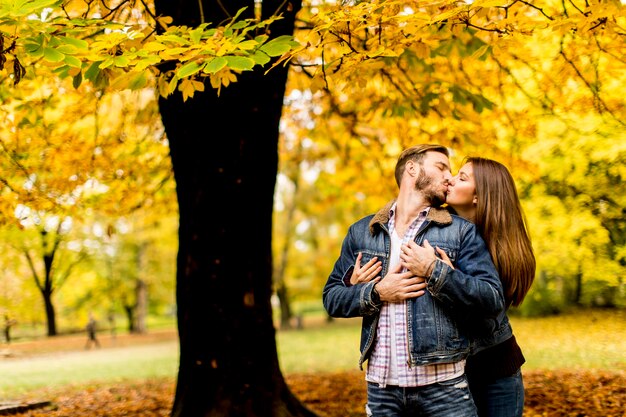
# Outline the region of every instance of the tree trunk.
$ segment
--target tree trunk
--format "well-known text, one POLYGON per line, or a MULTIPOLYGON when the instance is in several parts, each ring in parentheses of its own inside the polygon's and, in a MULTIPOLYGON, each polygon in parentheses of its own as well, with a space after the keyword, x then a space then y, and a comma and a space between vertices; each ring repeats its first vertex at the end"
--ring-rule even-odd
POLYGON ((129 334, 133 334, 136 332, 135 327, 135 323, 136 325, 134 310, 135 312, 135 307, 125 302, 123 304, 123 308, 127 317, 128 329, 129 334))
POLYGON ((52 300, 52 291, 43 290, 42 294, 44 301, 44 306, 46 315, 47 323, 47 336, 57 336, 56 320, 56 316, 54 306, 52 300))
POLYGON ((581 268, 579 267, 577 274, 576 272, 575 281, 575 287, 573 299, 574 304, 579 306, 582 305, 582 301, 583 281, 582 283, 583 276, 581 268))
POLYGON ((291 329, 291 319, 293 315, 292 313, 288 295, 288 290, 284 282, 285 281, 280 281, 276 289, 276 294, 279 300, 280 312, 280 325, 281 329, 291 329))
MULTIPOLYGON (((289 391, 279 368, 270 300, 272 267, 271 244, 273 198, 278 159, 278 125, 281 115, 287 69, 280 67, 263 76, 264 69, 242 73, 238 82, 223 89, 219 98, 208 84, 207 90, 184 103, 179 93, 160 101, 162 118, 169 139, 180 213, 177 278, 178 327, 180 340, 180 365, 172 415, 177 417, 202 416, 313 416, 289 391)), ((186 0, 156 0, 157 14, 173 16, 175 24, 194 26, 200 23, 198 2, 186 0)), ((253 0, 226 2, 201 1, 206 22, 221 23, 225 18, 222 7, 228 7, 231 17, 240 7, 247 6, 246 16, 251 17, 254 7, 253 0)), ((293 3, 283 19, 272 27, 272 36, 291 34, 299 4, 293 3)), ((269 12, 276 11, 283 1, 265 0, 262 8, 269 12)))
POLYGON ((142 278, 142 276, 147 269, 146 252, 146 243, 139 245, 137 254, 138 274, 135 284, 135 297, 136 301, 135 306, 135 313, 134 317, 135 321, 134 330, 136 334, 142 334, 146 332, 146 322, 148 298, 148 288, 146 282, 142 278))
POLYGON ((134 333, 140 334, 144 334, 146 331, 146 326, 147 304, 148 295, 147 286, 146 282, 141 279, 137 279, 136 282, 135 293, 136 299, 134 319, 134 333))
POLYGON ((292 311, 288 293, 288 288, 285 281, 286 271, 289 257, 289 253, 292 243, 292 238, 295 232, 294 221, 298 198, 298 192, 300 184, 300 160, 302 148, 302 144, 298 142, 295 158, 295 162, 292 175, 289 176, 294 188, 292 197, 287 209, 287 217, 285 221, 285 238, 282 249, 279 267, 277 268, 275 282, 277 296, 280 302, 280 310, 281 328, 286 329, 291 328, 292 311))
POLYGON ((53 286, 52 267, 58 246, 59 239, 55 237, 55 245, 54 243, 50 249, 47 238, 47 232, 43 231, 41 233, 43 253, 44 275, 44 282, 41 291, 44 302, 47 324, 47 336, 57 336, 56 315, 52 299, 53 291, 54 293, 53 286))

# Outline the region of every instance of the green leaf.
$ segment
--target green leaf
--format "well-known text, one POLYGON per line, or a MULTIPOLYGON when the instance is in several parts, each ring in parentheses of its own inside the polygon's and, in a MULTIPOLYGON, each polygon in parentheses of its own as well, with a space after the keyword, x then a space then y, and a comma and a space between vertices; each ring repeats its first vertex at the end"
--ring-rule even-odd
POLYGON ((199 44, 201 40, 203 32, 203 30, 201 29, 196 28, 189 33, 191 41, 195 44, 199 44))
POLYGON ((251 70, 254 66, 256 62, 252 59, 247 57, 233 56, 226 56, 225 58, 227 61, 229 68, 236 70, 251 70))
POLYGON ((82 71, 75 76, 73 78, 72 82, 75 89, 79 88, 82 82, 82 71))
POLYGON ((24 50, 29 54, 34 52, 40 49, 42 44, 38 43, 26 42, 24 45, 24 50))
POLYGON ((58 39, 63 43, 68 44, 66 45, 71 45, 76 48, 82 50, 87 50, 89 45, 85 40, 68 37, 62 37, 58 39))
POLYGON ((158 42, 171 42, 178 45, 189 45, 189 41, 186 39, 176 35, 167 34, 159 36, 156 37, 158 42))
POLYGON ((96 75, 95 80, 92 81, 95 87, 98 88, 105 88, 109 83, 109 77, 106 71, 99 71, 96 75))
POLYGON ((116 56, 114 59, 114 65, 117 67, 124 67, 128 66, 130 61, 129 61, 128 57, 127 57, 123 55, 119 55, 121 56, 116 56))
POLYGON ((70 76, 69 72, 72 68, 67 65, 62 65, 58 67, 53 69, 52 68, 52 73, 57 75, 61 80, 70 76))
POLYGON ((179 80, 177 76, 173 76, 169 82, 168 85, 168 90, 170 94, 175 91, 177 85, 179 80))
POLYGON ((292 35, 282 35, 272 39, 270 42, 277 42, 281 43, 290 42, 295 42, 292 35))
POLYGON ((264 52, 271 57, 280 56, 289 51, 292 47, 288 44, 282 43, 268 43, 259 49, 264 52))
POLYGON ((258 44, 262 44, 267 41, 267 39, 270 37, 266 35, 258 35, 260 36, 256 36, 254 39, 258 44))
POLYGON ((37 36, 29 37, 24 39, 24 50, 30 55, 35 58, 39 58, 43 56, 43 43, 44 43, 42 34, 37 36))
POLYGON ((131 90, 137 90, 142 88, 146 86, 147 84, 147 78, 144 72, 140 72, 142 73, 139 73, 129 81, 129 85, 128 85, 131 90))
POLYGON ((258 51, 252 55, 250 55, 250 58, 254 60, 257 64, 262 65, 262 66, 268 63, 271 59, 266 53, 259 51, 258 51))
POLYGON ((53 48, 60 52, 64 54, 68 54, 72 55, 76 53, 77 52, 77 48, 75 46, 71 45, 60 45, 60 46, 53 48))
POLYGON ((65 56, 66 55, 62 53, 55 49, 47 47, 43 47, 43 54, 45 59, 51 62, 60 62, 64 60, 65 56))
POLYGON ((153 55, 154 56, 149 56, 137 62, 136 66, 135 64, 135 69, 141 71, 147 68, 148 67, 158 63, 161 62, 161 58, 159 56, 155 56, 153 55))
POLYGON ((202 69, 202 66, 197 63, 198 62, 193 61, 188 63, 184 65, 178 70, 176 74, 179 79, 181 79, 187 77, 196 73, 202 69))
POLYGON ((223 57, 216 57, 210 61, 206 64, 202 72, 214 74, 223 68, 228 64, 227 60, 223 57))
POLYGON ((293 41, 292 37, 288 35, 284 35, 278 37, 271 40, 259 49, 266 53, 271 57, 280 56, 292 49, 292 46, 297 45, 297 43, 293 41))
POLYGON ((96 78, 97 77, 100 70, 99 66, 102 61, 99 61, 92 63, 90 67, 85 71, 85 76, 84 74, 85 79, 89 80, 93 82, 96 78))
POLYGON ((235 30, 242 29, 248 26, 250 24, 246 21, 239 21, 232 25, 231 28, 235 30))
POLYGON ((42 45, 32 44, 26 44, 24 50, 33 58, 40 58, 43 56, 44 48, 40 46, 42 45))
POLYGON ((79 68, 82 66, 82 62, 77 58, 73 56, 69 55, 66 55, 64 61, 68 66, 79 68))
POLYGON ((242 50, 250 50, 256 48, 259 43, 254 40, 247 40, 237 44, 237 48, 241 49, 242 50))
POLYGON ((227 29, 233 26, 239 17, 245 10, 248 7, 243 7, 238 10, 235 16, 231 19, 231 23, 226 26, 227 29))
POLYGON ((101 60, 99 67, 100 69, 104 69, 109 67, 114 64, 114 57, 109 57, 102 61, 101 60))

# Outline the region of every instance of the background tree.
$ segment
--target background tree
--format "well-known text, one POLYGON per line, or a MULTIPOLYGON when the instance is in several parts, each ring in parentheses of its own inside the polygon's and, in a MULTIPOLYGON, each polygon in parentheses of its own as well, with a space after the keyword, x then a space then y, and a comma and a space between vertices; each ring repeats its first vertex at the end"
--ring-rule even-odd
MULTIPOLYGON (((278 164, 277 146, 287 69, 278 67, 266 75, 260 70, 242 73, 237 82, 217 94, 211 90, 185 101, 180 93, 160 100, 161 115, 170 143, 172 161, 177 187, 180 218, 177 282, 178 323, 181 354, 173 416, 227 415, 232 416, 293 416, 312 415, 291 394, 279 369, 270 299, 272 284, 271 226, 274 188, 278 164), (208 144, 211 152, 200 152, 208 144)), ((193 27, 206 22, 222 22, 244 6, 249 6, 244 15, 253 16, 253 1, 234 1, 227 4, 209 1, 155 1, 157 13, 173 17, 173 23, 193 27)), ((264 1, 262 18, 280 11, 285 17, 271 26, 272 37, 292 34, 298 2, 264 1)))
POLYGON ((32 287, 32 282, 22 279, 22 274, 29 273, 24 269, 25 265, 21 262, 22 256, 14 247, 9 244, 12 237, 10 232, 3 230, 1 236, 2 245, 0 249, 3 255, 0 258, 0 279, 0 327, 5 331, 5 336, 4 341, 9 342, 14 329, 32 323, 42 311, 42 308, 37 295, 32 287), (9 338, 5 337, 8 333, 9 338))
POLYGON ((124 311, 127 321, 127 327, 130 333, 142 333, 146 331, 146 321, 149 311, 155 312, 161 315, 167 315, 173 310, 174 300, 176 237, 177 221, 173 215, 151 209, 142 209, 122 219, 114 227, 114 232, 104 235, 101 255, 97 260, 97 270, 101 271, 101 285, 97 288, 105 297, 99 297, 99 305, 104 305, 106 312, 124 311))
POLYGON ((68 237, 77 237, 81 232, 70 234, 72 227, 82 227, 84 221, 94 209, 103 214, 114 212, 119 216, 153 203, 156 195, 170 177, 170 166, 154 101, 147 100, 138 93, 105 96, 87 86, 78 91, 62 81, 42 77, 22 82, 19 92, 1 104, 4 123, 0 130, 2 181, 11 192, 3 209, 4 221, 23 231, 23 237, 13 243, 23 254, 34 282, 41 293, 47 319, 47 332, 50 337, 57 334, 56 314, 53 298, 88 252, 85 246, 67 251, 68 237))

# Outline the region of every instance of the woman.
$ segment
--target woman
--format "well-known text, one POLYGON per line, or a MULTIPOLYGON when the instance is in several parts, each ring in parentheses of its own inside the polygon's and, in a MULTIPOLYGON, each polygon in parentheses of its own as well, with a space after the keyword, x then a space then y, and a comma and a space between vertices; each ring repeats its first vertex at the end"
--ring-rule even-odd
MULTIPOLYGON (((506 167, 499 162, 479 157, 469 157, 450 185, 446 202, 459 215, 475 223, 489 250, 503 285, 505 300, 508 306, 519 306, 526 295, 534 279, 536 263, 524 216, 513 179, 506 167)), ((520 367, 525 361, 514 335, 505 342, 479 350, 480 346, 475 347, 475 353, 467 359, 466 370, 472 393, 480 416, 521 416, 523 411, 524 389, 520 367)), ((446 255, 439 252, 443 260, 447 260, 446 255)))
MULTIPOLYGON (((507 306, 517 306, 521 304, 534 279, 536 265, 531 243, 525 224, 524 216, 513 179, 506 167, 498 162, 480 157, 469 157, 449 186, 446 203, 459 215, 473 222, 484 239, 502 281, 507 306)), ((466 363, 466 371, 473 397, 480 417, 522 417, 524 397, 523 381, 520 369, 525 360, 513 335, 505 341, 495 345, 485 345, 484 339, 473 344, 473 350, 466 363)), ((358 259, 351 279, 352 283, 379 279, 380 263, 373 259, 361 268, 358 259)), ((447 254, 439 248, 435 248, 442 260, 452 266, 447 254)), ((412 255, 407 249, 405 256, 412 255)))

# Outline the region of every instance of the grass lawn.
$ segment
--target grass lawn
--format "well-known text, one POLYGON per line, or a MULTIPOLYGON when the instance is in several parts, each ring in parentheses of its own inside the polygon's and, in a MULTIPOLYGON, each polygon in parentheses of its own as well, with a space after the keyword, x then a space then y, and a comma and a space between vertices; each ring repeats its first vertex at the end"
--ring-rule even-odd
MULTIPOLYGON (((517 339, 527 360, 523 370, 553 370, 557 369, 580 370, 626 370, 626 310, 617 311, 599 310, 583 310, 578 312, 553 317, 537 318, 512 317, 511 322, 517 339)), ((338 319, 328 326, 317 326, 304 331, 287 331, 278 333, 278 342, 282 368, 286 372, 305 372, 347 370, 358 369, 360 326, 358 320, 344 320, 338 319)))
MULTIPOLYGON (((69 336, 24 343, 15 343, 8 348, 0 346, 9 357, 0 357, 0 398, 10 398, 39 387, 54 387, 102 382, 137 380, 152 378, 175 378, 178 364, 178 349, 176 331, 158 331, 143 337, 119 335, 115 346, 102 334, 102 349, 84 350, 85 336, 69 336)), ((626 371, 626 311, 582 311, 556 317, 533 319, 513 317, 511 321, 516 335, 527 359, 524 370, 600 370, 607 371, 626 371)), ((303 330, 278 331, 277 342, 282 371, 287 374, 346 371, 358 369, 360 327, 359 320, 335 320, 327 325, 322 317, 305 318, 303 330)))
POLYGON ((601 310, 583 310, 572 314, 534 319, 513 317, 511 321, 514 332, 527 360, 523 370, 543 369, 548 370, 562 369, 575 370, 604 370, 609 371, 626 370, 626 310, 611 311, 601 310))
POLYGON ((101 349, 84 350, 85 336, 61 336, 36 342, 18 343, 4 349, 5 358, 0 357, 0 399, 16 397, 30 390, 41 387, 54 388, 69 385, 78 385, 91 383, 123 381, 154 378, 173 377, 177 374, 178 346, 175 331, 161 332, 156 336, 138 336, 131 340, 132 336, 121 337, 114 343, 108 337, 100 336, 101 349))

